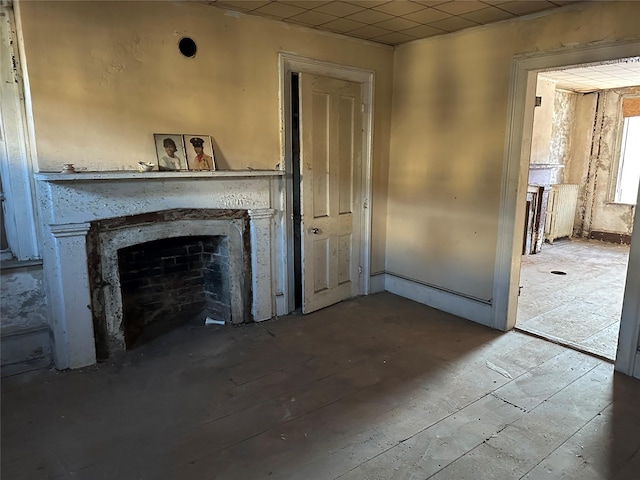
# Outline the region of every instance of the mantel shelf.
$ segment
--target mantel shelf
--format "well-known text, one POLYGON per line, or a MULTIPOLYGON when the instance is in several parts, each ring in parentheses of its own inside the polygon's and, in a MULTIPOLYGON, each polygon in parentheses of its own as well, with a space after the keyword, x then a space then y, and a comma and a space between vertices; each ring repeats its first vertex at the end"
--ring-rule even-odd
POLYGON ((81 171, 73 173, 47 172, 43 172, 35 173, 34 176, 37 180, 49 182, 109 181, 114 180, 158 180, 181 179, 222 179, 256 177, 272 177, 283 176, 286 172, 279 170, 227 170, 205 171, 153 171, 149 172, 127 171, 81 171))

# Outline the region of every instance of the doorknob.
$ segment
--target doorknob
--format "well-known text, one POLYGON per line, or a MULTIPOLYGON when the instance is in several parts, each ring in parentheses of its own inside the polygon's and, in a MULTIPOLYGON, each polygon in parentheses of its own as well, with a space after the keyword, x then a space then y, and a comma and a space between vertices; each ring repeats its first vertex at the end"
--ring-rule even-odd
POLYGON ((311 227, 313 228, 309 228, 308 232, 312 234, 316 234, 316 235, 320 233, 320 229, 316 227, 311 227))

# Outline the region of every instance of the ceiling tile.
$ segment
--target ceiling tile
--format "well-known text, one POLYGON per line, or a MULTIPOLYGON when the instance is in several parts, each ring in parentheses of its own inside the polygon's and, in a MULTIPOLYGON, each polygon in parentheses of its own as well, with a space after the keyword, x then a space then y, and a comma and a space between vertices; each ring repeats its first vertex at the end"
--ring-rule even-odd
POLYGON ((444 12, 430 8, 427 8, 422 10, 404 15, 402 17, 419 23, 424 24, 430 23, 450 17, 450 15, 444 12))
POLYGON ((361 38, 373 38, 392 32, 372 25, 368 25, 363 27, 349 32, 350 35, 354 35, 361 38))
POLYGON ((230 9, 235 10, 244 11, 253 10, 261 7, 267 5, 271 1, 255 1, 249 0, 245 1, 231 0, 222 0, 217 2, 216 1, 216 5, 223 6, 230 9))
POLYGON ((342 33, 347 32, 361 28, 365 26, 365 24, 360 22, 355 22, 355 21, 343 18, 339 18, 339 19, 323 24, 323 28, 331 31, 338 32, 342 33))
POLYGON ((361 7, 370 8, 386 3, 388 3, 393 0, 345 0, 347 4, 348 3, 351 3, 361 7))
POLYGON ((461 17, 451 17, 446 19, 431 23, 430 26, 444 30, 448 32, 452 32, 471 27, 479 25, 469 20, 465 19, 461 17))
POLYGON ((547 9, 554 6, 553 4, 547 1, 539 1, 520 0, 516 1, 512 1, 498 5, 498 8, 505 10, 511 13, 519 15, 523 15, 533 13, 547 9))
POLYGON ((373 24, 381 22, 395 17, 385 13, 370 9, 366 9, 346 17, 345 18, 369 24, 373 24))
POLYGON ((321 6, 321 5, 329 3, 329 0, 277 0, 278 2, 293 5, 301 8, 308 9, 312 9, 321 6))
POLYGON ((420 4, 426 6, 430 7, 439 5, 450 2, 452 0, 411 0, 412 2, 420 4))
POLYGON ((575 3, 583 0, 372 0, 195 0, 201 3, 220 8, 240 11, 246 13, 298 25, 365 38, 370 34, 375 38, 385 36, 385 44, 392 38, 385 35, 392 32, 401 32, 416 38, 425 38, 456 31, 466 28, 495 22, 548 9, 558 8, 560 4, 575 3), (361 29, 370 25, 374 25, 381 29, 373 32, 361 29), (358 30, 360 35, 352 35, 352 30, 358 30))
POLYGON ((328 14, 340 17, 344 17, 355 13, 364 9, 364 7, 358 6, 352 3, 348 3, 340 1, 335 1, 319 7, 318 7, 313 10, 328 14))
POLYGON ((409 28, 414 27, 419 25, 419 23, 399 17, 394 17, 390 19, 376 24, 376 26, 387 29, 393 31, 397 31, 404 30, 409 28))
POLYGON ((423 5, 406 0, 399 1, 395 1, 380 5, 372 8, 375 10, 397 16, 403 16, 409 13, 424 9, 426 7, 423 5))
POLYGON ((277 2, 272 2, 255 10, 255 12, 279 18, 286 18, 294 16, 299 14, 305 11, 304 9, 290 5, 285 4, 277 2))
POLYGON ((311 10, 309 10, 297 15, 289 18, 288 20, 293 21, 307 25, 318 26, 329 22, 337 19, 338 17, 311 10))
POLYGON ((477 23, 484 24, 495 22, 503 20, 514 17, 515 15, 501 9, 492 7, 488 7, 483 9, 461 15, 462 17, 477 23))
POLYGON ((552 71, 541 73, 539 76, 556 82, 559 88, 583 92, 599 90, 606 90, 631 86, 640 86, 640 63, 633 64, 625 63, 622 61, 614 64, 592 65, 584 67, 578 67, 566 69, 559 71, 552 71), (623 71, 630 74, 630 76, 617 74, 623 71), (630 70, 625 69, 630 66, 630 70))
POLYGON ((447 33, 445 31, 426 25, 421 25, 416 27, 410 28, 401 32, 414 37, 417 39, 421 38, 425 38, 440 34, 447 33))
POLYGON ((394 33, 387 34, 379 37, 375 37, 374 41, 385 43, 391 45, 396 45, 409 42, 415 40, 413 37, 397 32, 392 32, 394 33))
POLYGON ((469 0, 467 1, 452 1, 433 7, 439 10, 444 11, 444 12, 455 15, 459 15, 486 8, 486 4, 476 1, 469 0))

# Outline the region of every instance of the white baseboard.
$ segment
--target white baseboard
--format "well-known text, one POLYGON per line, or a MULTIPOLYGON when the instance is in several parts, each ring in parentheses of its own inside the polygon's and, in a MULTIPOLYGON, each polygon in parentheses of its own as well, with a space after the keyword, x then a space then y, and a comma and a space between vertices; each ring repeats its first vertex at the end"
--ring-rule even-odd
POLYGON ((385 273, 385 290, 395 294, 418 302, 440 310, 493 328, 493 309, 490 303, 472 299, 455 293, 435 288, 412 280, 397 276, 391 273, 385 273))
POLYGON ((380 273, 372 274, 370 277, 369 289, 369 293, 372 294, 381 292, 385 291, 385 279, 386 275, 385 272, 378 272, 380 273))

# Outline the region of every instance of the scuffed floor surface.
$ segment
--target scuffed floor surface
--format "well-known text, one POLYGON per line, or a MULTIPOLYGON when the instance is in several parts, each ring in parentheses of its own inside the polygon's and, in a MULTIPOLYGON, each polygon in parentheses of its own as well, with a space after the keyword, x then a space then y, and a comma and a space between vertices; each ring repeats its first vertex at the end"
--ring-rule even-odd
POLYGON ((619 245, 591 240, 572 239, 558 241, 552 245, 544 244, 540 253, 522 257, 520 284, 522 288, 518 303, 516 327, 609 359, 615 359, 629 252, 629 245, 619 245), (551 271, 561 271, 567 275, 555 275, 551 271))
POLYGON ((113 361, 80 371, 40 371, 2 379, 2 478, 7 480, 36 479, 138 480, 259 479, 342 480, 409 479, 637 479, 640 466, 640 381, 614 374, 610 363, 519 332, 500 333, 384 292, 343 303, 306 316, 291 316, 270 322, 236 327, 185 327, 157 339, 113 361))

